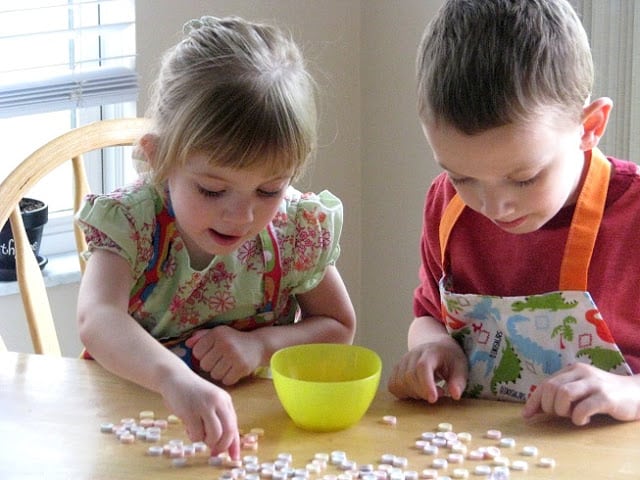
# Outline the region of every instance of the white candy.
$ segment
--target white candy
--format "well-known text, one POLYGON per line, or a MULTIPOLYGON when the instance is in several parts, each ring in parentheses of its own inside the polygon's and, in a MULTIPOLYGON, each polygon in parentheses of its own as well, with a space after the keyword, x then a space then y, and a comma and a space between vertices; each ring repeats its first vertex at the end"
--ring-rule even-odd
POLYGON ((114 424, 112 423, 102 423, 100 427, 100 431, 103 433, 108 433, 110 434, 114 432, 114 424))
POLYGON ((419 476, 417 471, 407 470, 404 473, 404 479, 407 480, 418 480, 419 476))
POLYGON ((447 422, 443 422, 439 424, 437 428, 439 432, 451 432, 453 429, 453 427, 451 423, 447 422))
POLYGON ((427 445, 422 449, 422 453, 423 453, 427 455, 436 455, 438 452, 439 451, 438 446, 434 445, 427 445))
POLYGON ((515 439, 511 438, 506 438, 506 437, 500 439, 499 446, 502 447, 511 448, 515 447, 516 443, 515 439))
POLYGON ((546 468, 554 468, 556 463, 554 459, 546 457, 543 457, 539 459, 538 466, 546 468))
POLYGON ((396 417, 392 415, 386 415, 382 417, 382 423, 383 423, 387 425, 394 426, 397 424, 397 417, 396 417))
POLYGON ((508 468, 506 467, 495 467, 491 475, 491 480, 508 480, 510 477, 510 472, 508 468))
POLYGON ((408 464, 408 458, 404 457, 395 457, 393 461, 393 466, 402 468, 407 466, 408 464))
MULTIPOLYGON (((366 464, 359 467, 356 461, 349 459, 346 452, 337 450, 327 453, 317 453, 302 469, 292 465, 293 457, 291 453, 279 453, 272 462, 261 462, 256 455, 246 455, 240 460, 232 460, 227 453, 212 456, 207 460, 210 465, 228 469, 221 473, 219 480, 308 480, 313 475, 320 475, 330 462, 334 469, 342 472, 324 474, 319 480, 425 480, 468 479, 470 474, 487 477, 491 480, 509 480, 510 471, 528 471, 529 463, 525 460, 512 460, 502 455, 499 447, 512 448, 516 446, 516 439, 502 436, 501 430, 489 429, 484 434, 485 439, 498 440, 497 445, 481 446, 471 449, 472 435, 468 432, 455 433, 450 422, 440 422, 435 432, 423 432, 414 443, 414 448, 426 455, 437 455, 441 447, 447 450, 446 458, 439 457, 433 458, 430 467, 421 471, 405 470, 409 463, 408 458, 390 453, 381 454, 378 465, 366 464), (461 464, 468 460, 486 461, 471 471, 465 468, 454 468, 448 476, 441 472, 453 464, 461 464)), ((159 441, 162 430, 172 423, 180 421, 176 417, 169 420, 155 420, 153 411, 140 411, 140 424, 131 418, 123 418, 118 425, 104 423, 99 426, 103 433, 114 433, 121 443, 133 443, 136 438, 152 442, 159 441)), ((168 441, 164 446, 154 445, 147 448, 147 456, 169 456, 173 467, 187 466, 187 457, 206 451, 208 447, 203 441, 186 445, 182 439, 177 438, 168 441)), ((250 433, 242 436, 243 444, 251 441, 257 446, 258 436, 264 435, 264 429, 252 429, 250 433)), ((538 457, 538 448, 531 445, 525 445, 519 453, 523 456, 538 457)), ((538 458, 537 467, 553 468, 556 460, 546 457, 538 458)), ((395 424, 397 418, 387 414, 383 419, 383 423, 395 424)))
POLYGON ((439 475, 438 471, 435 469, 426 469, 422 471, 420 476, 423 480, 424 479, 430 480, 437 479, 439 475))
POLYGON ((150 446, 147 450, 147 454, 151 456, 160 456, 163 454, 164 450, 165 449, 161 446, 155 445, 154 446, 150 446))
POLYGON ((395 455, 393 454, 383 454, 381 457, 380 462, 383 464, 393 465, 395 459, 395 455))
POLYGON ((528 470, 528 464, 526 461, 522 460, 515 460, 511 463, 510 468, 513 470, 520 471, 524 471, 528 470))
POLYGON ((445 469, 448 467, 448 463, 446 459, 440 458, 436 458, 431 462, 431 467, 435 469, 445 469))
POLYGON ((461 468, 457 468, 453 470, 452 474, 452 478, 461 479, 467 479, 469 476, 469 472, 467 469, 461 468))
POLYGON ((477 465, 474 469, 474 475, 482 475, 486 476, 491 474, 492 471, 490 466, 486 465, 477 465))

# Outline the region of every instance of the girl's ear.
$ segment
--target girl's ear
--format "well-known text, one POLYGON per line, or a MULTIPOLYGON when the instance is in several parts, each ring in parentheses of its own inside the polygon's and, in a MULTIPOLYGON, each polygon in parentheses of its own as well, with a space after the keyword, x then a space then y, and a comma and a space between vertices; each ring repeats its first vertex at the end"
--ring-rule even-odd
POLYGON ((590 150, 596 147, 600 139, 603 135, 605 131, 613 104, 610 98, 603 97, 595 100, 583 109, 582 121, 583 131, 581 139, 581 149, 584 151, 590 150))
POLYGON ((140 155, 147 162, 153 167, 156 161, 156 155, 158 138, 156 135, 148 133, 146 134, 139 140, 136 154, 140 155))

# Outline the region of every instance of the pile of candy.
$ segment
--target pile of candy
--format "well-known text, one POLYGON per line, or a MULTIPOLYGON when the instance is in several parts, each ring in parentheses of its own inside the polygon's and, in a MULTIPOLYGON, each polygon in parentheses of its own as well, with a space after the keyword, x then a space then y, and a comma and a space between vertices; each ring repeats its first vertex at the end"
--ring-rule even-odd
MULTIPOLYGON (((474 447, 472 443, 472 434, 468 432, 454 432, 451 423, 440 423, 435 430, 423 432, 413 446, 423 454, 430 457, 427 468, 418 471, 410 468, 408 457, 383 453, 376 464, 360 464, 349 458, 345 452, 318 453, 302 467, 295 467, 291 453, 280 453, 273 461, 261 462, 256 455, 246 455, 240 460, 233 460, 226 454, 209 456, 208 464, 221 469, 220 480, 307 480, 313 477, 323 480, 438 480, 467 479, 472 475, 480 480, 507 480, 512 472, 523 472, 529 469, 530 463, 541 468, 553 468, 556 461, 548 457, 538 457, 538 448, 527 444, 517 451, 515 438, 503 436, 499 430, 489 429, 483 435, 485 445, 474 447)), ((134 418, 122 419, 119 424, 101 424, 101 432, 115 434, 121 443, 129 444, 138 441, 153 443, 147 450, 147 455, 170 458, 174 467, 187 466, 188 458, 200 454, 209 454, 207 447, 203 442, 187 443, 179 439, 173 439, 161 444, 162 434, 171 424, 179 424, 180 420, 172 415, 165 419, 156 419, 152 411, 142 411, 137 422, 134 418)), ((258 451, 259 439, 265 434, 262 428, 254 428, 241 436, 242 450, 258 451)), ((398 424, 394 416, 384 416, 380 422, 392 427, 398 424)))

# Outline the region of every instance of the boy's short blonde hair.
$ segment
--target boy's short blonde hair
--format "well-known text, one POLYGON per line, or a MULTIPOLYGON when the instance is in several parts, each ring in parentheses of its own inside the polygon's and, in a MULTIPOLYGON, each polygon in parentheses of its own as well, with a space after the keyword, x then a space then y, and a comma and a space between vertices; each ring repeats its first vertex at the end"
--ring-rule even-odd
POLYGON ((563 0, 447 0, 426 29, 419 48, 417 64, 419 116, 423 122, 445 122, 467 134, 473 134, 504 125, 530 119, 543 107, 551 107, 572 120, 580 121, 582 110, 591 95, 593 80, 593 63, 587 35, 577 15, 570 4, 563 0))
POLYGON ((207 153, 215 165, 236 168, 266 168, 275 173, 291 171, 296 177, 316 147, 316 126, 315 85, 305 66, 300 51, 292 39, 278 28, 233 17, 223 18, 203 17, 186 23, 184 28, 185 38, 164 55, 148 114, 153 119, 153 132, 157 137, 154 167, 150 177, 158 184, 163 183, 172 168, 183 166, 189 153, 207 153))

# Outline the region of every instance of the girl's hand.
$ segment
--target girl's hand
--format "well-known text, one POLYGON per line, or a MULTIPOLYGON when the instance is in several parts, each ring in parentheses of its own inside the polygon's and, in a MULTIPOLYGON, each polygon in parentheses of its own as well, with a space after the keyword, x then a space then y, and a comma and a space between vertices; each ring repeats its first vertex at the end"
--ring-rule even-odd
POLYGON ((580 426, 588 424, 592 416, 596 414, 607 414, 620 421, 630 421, 640 419, 640 375, 625 376, 609 373, 590 365, 576 363, 564 368, 541 383, 526 402, 523 412, 524 418, 529 418, 538 413, 545 413, 570 418, 574 424, 580 426))
POLYGON ((168 409, 180 418, 185 426, 188 435, 191 441, 204 441, 211 450, 212 455, 227 452, 234 459, 238 459, 240 454, 240 444, 236 413, 230 396, 227 392, 202 378, 190 371, 189 374, 176 379, 168 379, 162 386, 161 393, 168 409))
POLYGON ((411 398, 424 399, 431 403, 435 403, 439 398, 447 394, 456 400, 460 398, 465 388, 468 376, 466 356, 458 344, 449 335, 444 335, 432 342, 426 342, 416 346, 406 353, 392 371, 388 384, 389 391, 399 398, 411 398), (445 380, 448 392, 438 384, 445 380))
POLYGON ((212 379, 219 381, 225 385, 233 385, 243 378, 252 374, 261 364, 264 353, 264 344, 250 332, 243 332, 222 324, 212 329, 197 331, 192 337, 187 340, 186 345, 192 349, 192 353, 199 361, 201 370, 209 373, 212 379))

